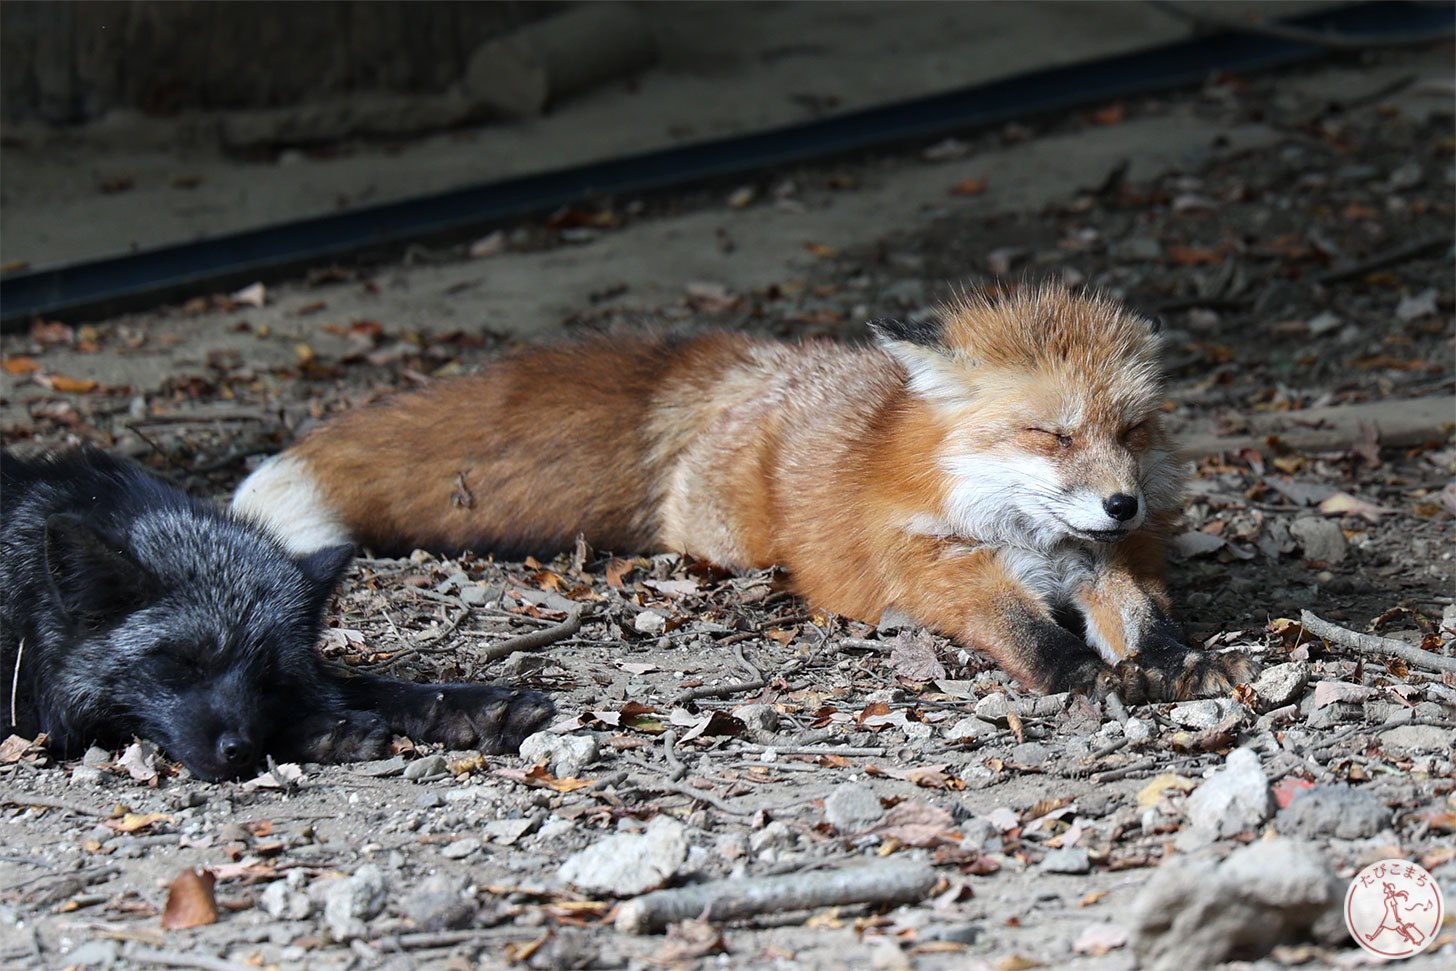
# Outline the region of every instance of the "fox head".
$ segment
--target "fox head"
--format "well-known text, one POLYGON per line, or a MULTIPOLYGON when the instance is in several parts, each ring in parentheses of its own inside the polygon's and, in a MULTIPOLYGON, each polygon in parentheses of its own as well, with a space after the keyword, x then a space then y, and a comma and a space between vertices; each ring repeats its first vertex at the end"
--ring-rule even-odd
POLYGON ((1044 549, 1072 539, 1091 544, 1113 543, 1146 526, 1166 526, 1180 507, 1178 468, 1160 419, 1164 390, 1158 359, 1160 322, 1136 315, 1108 298, 1043 287, 1023 291, 999 300, 969 297, 944 307, 938 316, 923 322, 874 321, 871 325, 881 346, 905 369, 908 392, 923 405, 939 429, 938 471, 944 476, 941 514, 911 528, 1044 549))
POLYGON ((261 760, 267 739, 286 719, 293 720, 318 679, 315 648, 327 599, 353 554, 350 546, 329 547, 294 560, 258 531, 228 518, 175 508, 141 517, 122 535, 115 535, 77 515, 55 514, 46 519, 44 555, 50 594, 64 626, 67 646, 51 689, 61 692, 81 716, 149 738, 201 779, 218 780, 250 773, 261 760))

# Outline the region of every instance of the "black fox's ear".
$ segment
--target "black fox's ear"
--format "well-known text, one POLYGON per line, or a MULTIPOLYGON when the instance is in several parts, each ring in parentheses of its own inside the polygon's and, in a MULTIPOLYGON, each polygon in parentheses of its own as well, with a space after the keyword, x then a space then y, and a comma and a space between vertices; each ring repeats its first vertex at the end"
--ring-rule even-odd
POLYGON ((320 601, 326 600, 354 558, 355 548, 348 544, 325 547, 297 558, 295 562, 306 577, 320 589, 320 601))
POLYGON ((1166 326, 1164 318, 1158 315, 1148 315, 1147 318, 1149 329, 1152 334, 1160 334, 1166 326))
POLYGON ((882 345, 887 345, 893 342, 901 342, 938 350, 943 349, 943 321, 938 317, 932 317, 918 321, 907 322, 891 318, 882 318, 869 321, 868 326, 882 345))
POLYGON ((106 538, 77 516, 57 513, 47 519, 45 533, 45 559, 50 583, 63 611, 71 620, 89 627, 103 626, 148 603, 158 591, 154 576, 123 550, 119 544, 106 538))

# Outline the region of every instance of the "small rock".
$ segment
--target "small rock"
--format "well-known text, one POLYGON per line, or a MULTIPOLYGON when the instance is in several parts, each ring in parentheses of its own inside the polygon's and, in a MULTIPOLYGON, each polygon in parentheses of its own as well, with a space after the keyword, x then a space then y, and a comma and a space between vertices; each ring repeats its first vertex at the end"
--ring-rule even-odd
POLYGON ((1046 872, 1068 874, 1084 874, 1090 872, 1092 866, 1089 854, 1084 849, 1073 847, 1051 850, 1042 859, 1040 869, 1046 872))
POLYGON ((426 878, 416 890, 403 897, 399 905, 402 914, 420 930, 432 932, 459 929, 470 926, 476 916, 477 908, 465 891, 466 881, 438 874, 426 878))
POLYGON ((552 774, 559 778, 576 778, 599 756, 599 746, 595 734, 558 735, 550 732, 539 732, 525 738, 520 747, 520 757, 531 763, 547 762, 552 774))
POLYGON ((1161 258, 1163 250, 1158 240, 1150 237, 1134 237, 1118 241, 1113 247, 1117 258, 1132 261, 1153 261, 1161 258))
POLYGON ((1410 751, 1449 753, 1456 742, 1453 732, 1435 726, 1415 725, 1404 725, 1382 732, 1380 738, 1383 745, 1410 751))
POLYGON ((445 804, 445 798, 438 792, 434 791, 426 791, 418 796, 415 801, 416 808, 427 809, 437 808, 445 804))
POLYGON ((1318 785, 1296 793, 1290 805, 1280 811, 1275 819, 1275 827, 1281 835, 1305 838, 1333 837, 1340 839, 1360 839, 1374 836, 1391 825, 1391 811, 1377 798, 1369 793, 1343 785, 1318 785))
POLYGON ((836 787, 825 800, 825 818, 841 834, 857 833, 869 829, 883 817, 884 811, 876 794, 863 783, 845 782, 836 787))
POLYGON ((513 845, 529 832, 536 827, 537 820, 533 818, 511 818, 513 819, 490 820, 481 825, 481 831, 494 842, 503 845, 513 845))
POLYGON ((101 768, 82 764, 73 769, 70 778, 70 785, 76 786, 93 787, 103 785, 106 774, 101 768))
POLYGON ((559 869, 559 878, 586 893, 604 893, 619 897, 633 896, 658 888, 677 873, 687 858, 686 826, 670 817, 656 815, 641 834, 618 834, 607 837, 568 858, 559 869))
POLYGON ((447 843, 441 850, 441 855, 449 859, 457 860, 465 858, 477 852, 482 844, 480 840, 472 837, 467 837, 447 843))
POLYGON ((89 767, 99 768, 108 765, 112 760, 112 755, 109 750, 96 746, 90 746, 82 756, 82 765, 89 767))
POLYGON ((967 716, 949 726, 945 731, 945 738, 952 742, 962 742, 971 741, 996 732, 996 726, 973 716, 967 716))
POLYGON ((1134 747, 1140 747, 1148 744, 1157 737, 1157 729, 1149 719, 1130 718, 1123 725, 1123 731, 1129 742, 1134 747))
POLYGON ((1030 741, 1015 745, 1010 752, 1010 761, 1019 765, 1028 766, 1041 766, 1048 763, 1052 758, 1051 748, 1040 742, 1030 741))
POLYGON ((746 727, 751 733, 760 734, 771 734, 777 730, 779 722, 779 713, 773 706, 765 704, 743 705, 733 710, 733 715, 743 722, 746 727))
POLYGON ((332 940, 342 942, 363 937, 367 932, 366 921, 378 914, 386 902, 385 881, 379 868, 373 864, 363 864, 351 876, 333 881, 325 891, 324 917, 325 923, 332 940))
POLYGON ((447 766, 445 758, 439 754, 432 754, 407 764, 403 770, 403 778, 413 781, 428 777, 436 776, 446 772, 447 766))
MULTIPOLYGON (((260 902, 263 910, 275 919, 288 920, 305 920, 312 914, 313 905, 307 894, 301 891, 296 884, 302 882, 289 879, 270 882, 260 896, 260 902)), ((290 871, 297 872, 302 878, 302 871, 290 871)))
POLYGON ((1255 751, 1247 748, 1237 748, 1229 754, 1224 767, 1218 770, 1188 797, 1186 807, 1188 818, 1195 829, 1216 839, 1230 836, 1261 825, 1272 814, 1272 804, 1267 781, 1255 751))
POLYGON ((636 616, 633 621, 634 628, 641 633, 653 635, 663 633, 666 627, 666 618, 661 614, 651 610, 642 610, 636 616))
POLYGON ((996 692, 986 696, 978 701, 974 708, 975 715, 980 719, 1000 725, 1006 725, 1012 711, 1011 706, 1005 694, 1000 692, 996 692))
POLYGON ((1216 726, 1223 716, 1217 701, 1212 699, 1206 699, 1175 706, 1168 715, 1174 722, 1185 727, 1196 730, 1204 730, 1216 726))
POLYGON ((1340 563, 1346 556, 1348 544, 1338 524, 1331 520, 1319 517, 1307 516, 1296 519, 1290 526, 1290 533, 1300 544, 1306 560, 1332 563, 1340 563))
POLYGON ((797 834, 782 820, 773 820, 761 829, 751 834, 749 838, 750 849, 756 854, 762 855, 792 848, 797 842, 797 834))
POLYGON ((1059 692, 1039 696, 1034 700, 1032 714, 1037 717, 1053 717, 1058 715, 1066 708, 1070 694, 1066 692, 1059 692))
POLYGON ((1262 710, 1268 710, 1288 704, 1300 697, 1308 684, 1310 676, 1310 665, 1303 660, 1275 665, 1265 669, 1259 676, 1252 687, 1261 704, 1262 710))
POLYGON ((388 777, 402 774, 408 764, 404 758, 399 756, 395 756, 387 759, 356 763, 350 766, 349 770, 352 774, 374 778, 388 777))
POLYGON ((461 588, 458 595, 463 604, 470 606, 480 606, 486 603, 491 592, 490 588, 483 585, 472 583, 461 588))
POLYGON ((1140 966, 1148 971, 1179 971, 1216 965, 1228 960, 1258 960, 1278 945, 1314 938, 1319 943, 1333 944, 1345 938, 1341 908, 1344 890, 1313 847, 1292 839, 1259 840, 1234 851, 1220 866, 1209 859, 1178 855, 1158 866, 1134 902, 1130 916, 1133 948, 1140 966))

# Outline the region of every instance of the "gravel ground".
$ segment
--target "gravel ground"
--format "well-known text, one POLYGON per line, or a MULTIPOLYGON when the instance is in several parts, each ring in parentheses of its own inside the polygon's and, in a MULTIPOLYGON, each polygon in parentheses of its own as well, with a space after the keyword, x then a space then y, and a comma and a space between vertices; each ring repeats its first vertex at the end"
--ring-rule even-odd
MULTIPOLYGON (((725 576, 678 557, 580 549, 553 562, 363 558, 344 583, 322 649, 341 663, 421 679, 507 679, 556 693, 562 720, 519 759, 434 751, 401 738, 388 761, 342 766, 280 766, 248 784, 201 784, 144 743, 59 765, 22 739, 0 749, 0 965, 36 967, 708 967, 730 961, 754 968, 1185 967, 1252 959, 1258 967, 1360 964, 1335 912, 1348 880, 1365 862, 1400 856, 1430 868, 1456 903, 1456 676, 1437 667, 1452 658, 1456 455, 1448 421, 1389 442, 1377 427, 1354 428, 1340 447, 1302 447, 1301 411, 1453 396, 1452 121, 1449 92, 1421 111, 1418 78, 1359 99, 1333 100, 1307 75, 1213 80, 1201 92, 1124 104, 901 154, 794 172, 737 191, 571 211, 483 242, 475 251, 581 248, 628 225, 719 206, 722 247, 734 246, 734 215, 757 206, 820 207, 907 167, 934 179, 943 166, 1025 141, 1165 117, 1268 126, 1278 137, 1139 180, 1116 167, 1036 212, 992 212, 957 204, 988 190, 973 178, 946 185, 947 204, 861 248, 812 242, 808 269, 754 291, 685 280, 681 299, 647 306, 609 288, 562 323, 567 332, 649 323, 860 339, 866 317, 922 312, 953 285, 1005 286, 1046 277, 1113 290, 1168 320, 1174 423, 1238 438, 1259 416, 1288 415, 1290 431, 1199 458, 1170 578, 1191 638, 1256 656, 1265 674, 1227 699, 1130 707, 1024 693, 981 659, 924 632, 826 617, 780 591, 773 575, 725 576), (733 876, 788 894, 756 915, 716 923, 690 911, 661 933, 628 932, 648 904, 618 905, 658 886, 682 889, 733 876), (861 866, 879 894, 907 880, 916 902, 826 903, 812 896, 819 876, 861 866), (1406 646, 1405 659, 1315 635, 1302 612, 1406 646), (534 630, 551 643, 501 658, 493 646, 534 630)), ((341 291, 396 286, 409 266, 324 271, 275 293, 252 291, 83 327, 47 322, 4 342, 6 445, 91 441, 137 456, 201 494, 223 497, 252 462, 327 413, 481 362, 510 342, 485 330, 435 331, 392 320, 333 320, 327 306, 341 291), (288 341, 286 359, 237 350, 240 333, 274 346, 266 325, 248 323, 253 301, 287 301, 315 338, 288 341), (83 369, 86 354, 156 356, 153 380, 110 386, 83 369), (169 358, 178 328, 202 318, 230 320, 200 365, 169 358)), ((1412 968, 1449 967, 1456 945, 1449 927, 1412 968)))

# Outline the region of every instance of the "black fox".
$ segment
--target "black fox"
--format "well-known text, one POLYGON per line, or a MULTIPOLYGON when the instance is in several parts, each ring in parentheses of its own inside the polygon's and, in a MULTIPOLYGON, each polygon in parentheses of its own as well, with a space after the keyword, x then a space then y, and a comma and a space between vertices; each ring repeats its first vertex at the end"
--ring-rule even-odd
POLYGON ((396 731, 416 739, 499 752, 514 748, 551 715, 554 706, 540 693, 473 684, 425 685, 334 671, 315 651, 327 600, 353 555, 351 546, 332 546, 295 559, 257 527, 191 497, 135 465, 90 448, 25 460, 0 451, 0 722, 27 738, 44 731, 52 749, 68 757, 94 742, 115 742, 136 734, 154 741, 197 776, 214 781, 252 773, 266 754, 285 761, 344 761, 379 757, 396 731))

